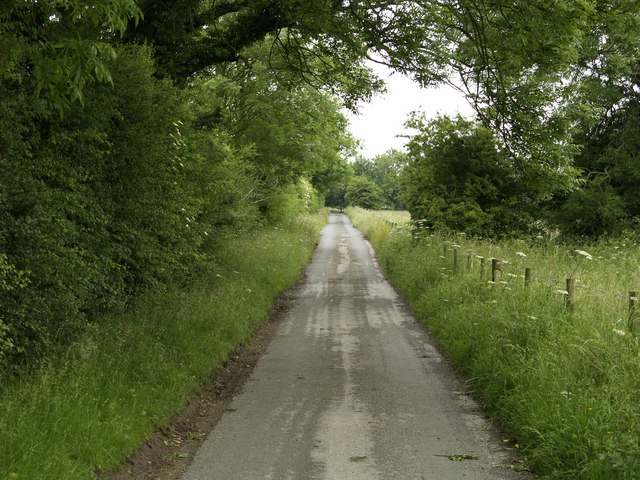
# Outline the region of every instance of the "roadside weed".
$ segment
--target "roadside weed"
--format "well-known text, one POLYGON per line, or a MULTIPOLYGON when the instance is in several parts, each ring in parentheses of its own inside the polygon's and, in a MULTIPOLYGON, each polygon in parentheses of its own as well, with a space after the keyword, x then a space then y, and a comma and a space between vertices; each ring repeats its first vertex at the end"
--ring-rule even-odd
POLYGON ((6 381, 0 392, 0 478, 16 480, 83 480, 95 478, 97 471, 116 467, 159 426, 163 425, 206 380, 209 373, 223 362, 229 353, 248 340, 255 328, 266 320, 276 296, 298 279, 303 267, 308 263, 321 227, 326 220, 326 211, 316 215, 302 217, 279 229, 271 228, 239 238, 231 238, 217 246, 217 267, 189 289, 159 292, 148 296, 125 315, 104 316, 72 349, 19 379, 6 381))
POLYGON ((640 291, 640 247, 632 240, 611 240, 575 247, 540 238, 513 240, 497 243, 462 236, 448 237, 422 230, 416 230, 408 223, 391 225, 382 211, 372 215, 360 209, 350 209, 349 215, 372 243, 387 275, 459 370, 469 378, 477 396, 496 419, 518 441, 530 467, 547 479, 637 479, 640 469, 640 341, 628 328, 628 291, 640 291), (578 279, 576 307, 571 311, 564 306, 568 278, 578 279), (503 260, 500 281, 491 282, 491 257, 503 260), (531 286, 524 287, 525 268, 532 268, 531 286), (485 277, 480 276, 481 256, 485 262, 485 277), (457 269, 453 264, 453 249, 459 257, 457 269))

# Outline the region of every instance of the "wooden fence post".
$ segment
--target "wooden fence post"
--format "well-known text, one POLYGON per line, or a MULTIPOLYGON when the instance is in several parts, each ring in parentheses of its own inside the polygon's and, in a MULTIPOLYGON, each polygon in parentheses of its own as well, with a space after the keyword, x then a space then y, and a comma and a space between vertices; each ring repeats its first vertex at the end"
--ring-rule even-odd
POLYGON ((629 304, 628 321, 628 325, 629 331, 634 332, 637 326, 637 293, 636 291, 629 291, 629 304))
POLYGON ((565 297, 565 305, 568 311, 572 312, 575 309, 577 284, 577 280, 573 278, 566 279, 566 287, 567 294, 565 297))
POLYGON ((473 254, 469 253, 467 255, 467 269, 471 269, 473 265, 473 260, 472 255, 473 254))
POLYGON ((446 260, 448 248, 446 242, 443 246, 443 255, 446 260))
POLYGON ((484 282, 485 274, 485 259, 484 257, 480 257, 480 279, 483 283, 484 282))
POLYGON ((532 272, 531 268, 525 268, 525 274, 524 283, 525 287, 529 287, 531 284, 532 276, 532 272))
POLYGON ((495 259, 492 259, 492 280, 494 283, 498 283, 500 281, 502 272, 501 270, 502 266, 502 260, 497 259, 493 258, 495 259))
POLYGON ((459 264, 458 257, 458 248, 454 248, 453 251, 453 267, 454 271, 457 271, 458 269, 459 264))

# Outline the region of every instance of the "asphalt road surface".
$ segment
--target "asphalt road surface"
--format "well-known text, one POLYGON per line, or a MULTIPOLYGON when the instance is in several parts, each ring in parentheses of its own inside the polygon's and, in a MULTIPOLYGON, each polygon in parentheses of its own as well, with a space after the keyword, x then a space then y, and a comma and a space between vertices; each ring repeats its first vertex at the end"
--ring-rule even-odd
POLYGON ((464 393, 464 386, 456 377, 381 273, 370 246, 344 215, 331 215, 304 282, 264 356, 259 362, 241 394, 237 396, 196 455, 182 480, 361 480, 411 479, 426 480, 493 479, 530 478, 503 467, 512 464, 512 455, 493 428, 483 417, 477 404, 464 393))

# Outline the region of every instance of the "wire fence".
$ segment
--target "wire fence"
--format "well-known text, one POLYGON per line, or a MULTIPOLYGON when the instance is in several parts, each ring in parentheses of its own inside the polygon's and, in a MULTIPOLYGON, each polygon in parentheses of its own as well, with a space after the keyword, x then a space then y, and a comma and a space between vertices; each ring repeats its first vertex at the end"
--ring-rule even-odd
MULTIPOLYGON (((522 286, 527 289, 535 283, 558 289, 557 292, 563 295, 566 308, 571 312, 575 309, 577 302, 577 290, 587 292, 594 296, 616 298, 628 302, 628 326, 630 331, 640 331, 640 313, 637 308, 638 298, 638 291, 632 290, 627 292, 615 291, 580 284, 573 274, 565 279, 561 279, 538 275, 534 275, 534 270, 529 267, 524 268, 524 275, 508 274, 509 281, 503 280, 503 269, 509 262, 496 258, 485 258, 466 251, 466 267, 469 271, 474 265, 474 257, 479 260, 479 280, 484 281, 490 278, 489 283, 498 284, 511 284, 514 278, 524 279, 522 286)), ((450 246, 444 242, 442 258, 446 260, 450 255, 452 258, 454 271, 460 271, 464 262, 458 245, 450 246)))
MULTIPOLYGON (((617 291, 609 291, 604 289, 589 286, 576 282, 572 282, 573 288, 603 297, 612 297, 624 300, 629 300, 629 310, 633 310, 632 304, 635 300, 638 292, 634 291, 625 292, 617 291)), ((571 278, 564 279, 560 279, 542 276, 536 274, 535 281, 546 285, 550 287, 556 287, 568 285, 571 278)), ((455 246, 450 246, 448 242, 443 242, 443 248, 444 258, 448 255, 449 251, 453 252, 453 266, 455 270, 460 268, 461 261, 459 248, 455 246)), ((400 230, 405 228, 410 224, 403 222, 399 222, 385 219, 384 222, 394 230, 400 230)), ((533 280, 533 270, 530 268, 525 268, 525 274, 521 277, 525 279, 524 286, 529 286, 533 280)), ((474 254, 467 251, 467 268, 471 268, 473 261, 474 254)), ((481 262, 481 277, 484 277, 484 272, 486 269, 482 262, 485 258, 475 255, 481 262)), ((498 259, 490 258, 492 271, 490 275, 494 276, 493 269, 494 265, 492 260, 496 260, 501 264, 508 263, 498 259)))

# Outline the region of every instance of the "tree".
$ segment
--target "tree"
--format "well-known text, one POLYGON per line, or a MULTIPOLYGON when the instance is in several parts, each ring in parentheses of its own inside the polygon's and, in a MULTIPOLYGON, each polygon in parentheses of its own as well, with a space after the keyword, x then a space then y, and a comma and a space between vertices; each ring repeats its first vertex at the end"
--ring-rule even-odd
POLYGON ((43 2, 34 2, 22 0, 9 0, 0 5, 0 81, 32 89, 36 96, 40 95, 62 114, 75 101, 84 103, 84 92, 87 85, 94 82, 113 82, 107 64, 114 59, 115 51, 112 45, 112 38, 118 34, 123 35, 129 23, 136 24, 140 18, 140 12, 134 0, 55 0, 43 2))
POLYGON ((580 149, 574 142, 574 135, 584 127, 589 128, 621 98, 616 91, 629 88, 629 75, 637 71, 637 46, 640 39, 640 13, 636 0, 608 1, 563 1, 550 3, 542 0, 515 3, 503 0, 488 2, 454 1, 443 4, 443 21, 450 26, 444 31, 452 45, 451 66, 485 126, 500 134, 515 159, 543 164, 564 174, 554 179, 555 185, 565 190, 573 187, 572 177, 577 173, 572 167, 572 161, 580 149))
POLYGON ((298 1, 260 0, 251 2, 236 0, 217 2, 190 0, 174 0, 165 2, 140 1, 145 20, 129 31, 128 40, 134 42, 143 41, 153 43, 158 64, 162 72, 181 83, 216 65, 238 62, 251 63, 253 57, 247 50, 268 40, 265 51, 275 53, 278 65, 273 65, 274 72, 285 71, 288 76, 297 75, 296 84, 307 83, 319 88, 342 93, 344 99, 353 104, 362 96, 381 86, 362 62, 365 49, 353 35, 337 35, 342 29, 338 1, 298 1))
POLYGON ((548 218, 565 233, 592 236, 598 236, 619 232, 623 229, 633 227, 640 218, 640 173, 638 169, 638 153, 640 149, 640 104, 637 99, 631 98, 602 118, 599 124, 585 132, 578 140, 582 147, 580 154, 576 157, 576 167, 580 170, 579 183, 576 189, 556 195, 548 205, 548 218))
POLYGON ((355 174, 366 177, 376 183, 383 193, 386 208, 399 209, 404 207, 399 198, 400 190, 399 176, 401 171, 407 160, 407 154, 398 150, 392 149, 382 154, 377 156, 372 159, 358 158, 353 164, 355 174))
MULTIPOLYGON (((306 85, 300 85, 284 75, 272 76, 265 53, 266 43, 249 50, 254 56, 252 64, 248 66, 241 62, 216 67, 214 74, 203 75, 194 81, 194 88, 198 93, 195 108, 198 117, 195 122, 205 129, 216 129, 227 133, 229 142, 237 148, 246 150, 255 168, 256 180, 250 198, 260 205, 280 190, 286 191, 290 184, 298 182, 301 177, 308 178, 322 196, 341 180, 347 168, 344 156, 351 150, 353 141, 347 130, 347 120, 341 112, 339 103, 331 96, 306 85)), ((270 61, 277 61, 273 54, 270 61)))
POLYGON ((491 131, 460 117, 453 119, 442 117, 426 122, 421 117, 414 117, 408 124, 418 132, 408 140, 409 162, 401 173, 402 193, 400 197, 408 207, 413 219, 423 219, 425 225, 485 236, 498 236, 525 230, 530 226, 537 193, 526 175, 514 167, 514 163, 491 131))
POLYGON ((348 205, 357 206, 367 209, 375 210, 384 208, 384 200, 382 190, 371 180, 363 176, 355 176, 350 182, 347 187, 345 195, 345 199, 348 205))

